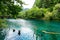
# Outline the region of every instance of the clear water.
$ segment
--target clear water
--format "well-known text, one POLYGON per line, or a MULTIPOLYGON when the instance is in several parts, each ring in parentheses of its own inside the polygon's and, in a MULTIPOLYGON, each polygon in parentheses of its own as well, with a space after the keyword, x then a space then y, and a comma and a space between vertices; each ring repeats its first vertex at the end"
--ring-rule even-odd
POLYGON ((7 29, 4 29, 2 30, 2 29, 0 29, 0 40, 60 40, 60 21, 43 21, 43 20, 24 20, 24 19, 9 19, 7 20, 8 28, 7 29), (49 34, 49 33, 46 33, 42 31, 46 31, 46 32, 54 32, 57 33, 57 34, 49 34), (18 35, 18 30, 20 30, 20 32, 22 34, 18 35), (15 29, 15 32, 13 32, 13 29, 15 29), (59 33, 59 34, 58 34, 59 33))

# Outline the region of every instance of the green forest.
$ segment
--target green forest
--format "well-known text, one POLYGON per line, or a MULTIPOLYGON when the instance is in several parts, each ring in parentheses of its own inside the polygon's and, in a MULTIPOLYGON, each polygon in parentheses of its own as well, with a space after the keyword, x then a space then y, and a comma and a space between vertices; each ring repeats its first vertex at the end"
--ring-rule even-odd
POLYGON ((0 0, 0 18, 2 19, 6 18, 9 19, 13 18, 17 18, 30 19, 38 19, 51 20, 60 20, 60 0, 35 0, 35 2, 32 8, 31 9, 23 10, 22 4, 23 6, 23 4, 27 5, 23 2, 21 1, 23 0, 14 0, 18 2, 16 3, 18 3, 22 6, 16 5, 14 5, 14 1, 10 0, 7 0, 3 1, 5 0, 0 0))

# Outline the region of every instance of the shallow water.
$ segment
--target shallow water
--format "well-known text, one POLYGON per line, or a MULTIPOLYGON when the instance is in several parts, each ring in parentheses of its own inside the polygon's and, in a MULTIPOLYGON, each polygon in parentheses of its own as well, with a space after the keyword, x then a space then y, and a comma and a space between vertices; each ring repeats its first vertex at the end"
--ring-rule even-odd
POLYGON ((45 33, 42 31, 51 32, 60 33, 60 21, 56 21, 52 20, 54 21, 50 21, 36 20, 31 20, 17 19, 7 19, 8 28, 7 29, 3 29, 3 31, 1 28, 0 33, 0 40, 60 40, 60 34, 53 34, 45 33), (19 29, 21 34, 19 36, 18 33, 19 29), (15 29, 15 32, 13 32, 13 29, 15 29))

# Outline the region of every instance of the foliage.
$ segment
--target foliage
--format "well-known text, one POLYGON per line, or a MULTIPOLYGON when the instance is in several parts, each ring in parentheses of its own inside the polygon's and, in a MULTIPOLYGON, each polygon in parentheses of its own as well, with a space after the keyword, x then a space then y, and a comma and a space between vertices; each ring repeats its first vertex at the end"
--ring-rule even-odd
POLYGON ((36 0, 34 6, 36 6, 40 8, 45 8, 49 9, 50 13, 51 12, 53 11, 53 7, 58 3, 60 3, 60 0, 36 0))
POLYGON ((35 3, 36 6, 40 8, 49 8, 54 6, 55 4, 60 3, 60 0, 36 0, 35 3))
POLYGON ((48 20, 56 19, 60 19, 60 5, 59 7, 60 3, 60 0, 36 0, 34 6, 32 7, 36 6, 40 9, 43 8, 47 9, 46 13, 43 15, 45 15, 44 19, 50 19, 48 20))
POLYGON ((45 19, 48 20, 52 20, 53 18, 53 14, 51 12, 47 11, 45 15, 45 19))
POLYGON ((48 9, 42 8, 39 9, 38 7, 34 7, 34 8, 28 10, 24 12, 20 12, 19 14, 20 18, 22 15, 22 18, 27 18, 30 19, 28 18, 33 19, 39 19, 43 17, 44 17, 45 14, 47 10, 48 9))
POLYGON ((60 6, 59 7, 60 3, 59 5, 60 1, 58 0, 36 0, 34 5, 33 8, 29 9, 25 11, 19 12, 19 15, 17 15, 21 18, 32 19, 40 19, 51 20, 56 19, 60 19, 60 10, 59 12, 60 6))
POLYGON ((7 26, 6 21, 4 18, 4 20, 0 19, 0 28, 7 28, 8 24, 7 26))
POLYGON ((18 18, 31 19, 50 19, 48 20, 55 19, 60 19, 60 5, 59 7, 60 3, 60 0, 36 0, 34 6, 32 8, 25 11, 26 10, 21 11, 23 7, 22 8, 22 4, 25 4, 21 1, 23 0, 15 0, 17 2, 17 6, 14 1, 14 0, 7 0, 3 1, 5 0, 0 0, 0 18, 18 18), (20 5, 18 5, 19 2, 20 5))
POLYGON ((60 5, 59 7, 60 4, 56 4, 54 8, 52 9, 54 9, 53 12, 54 16, 56 19, 60 18, 60 5))
MULTIPOLYGON (((5 18, 9 17, 7 18, 13 17, 14 18, 18 13, 19 12, 22 10, 22 7, 18 5, 13 5, 15 4, 14 0, 5 0, 0 0, 0 17, 7 17, 5 18)), ((21 6, 23 4, 21 0, 15 0, 16 1, 19 3, 20 3, 21 6)))

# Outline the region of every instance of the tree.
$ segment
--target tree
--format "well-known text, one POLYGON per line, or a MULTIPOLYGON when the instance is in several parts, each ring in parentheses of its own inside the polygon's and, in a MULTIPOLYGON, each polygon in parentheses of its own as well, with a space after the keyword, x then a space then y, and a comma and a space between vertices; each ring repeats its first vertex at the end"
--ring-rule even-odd
POLYGON ((41 8, 39 9, 38 7, 34 7, 30 9, 25 11, 26 12, 21 12, 20 11, 19 16, 23 18, 34 19, 39 19, 44 17, 46 12, 47 12, 47 9, 43 8, 41 8))
POLYGON ((40 8, 47 8, 54 7, 55 4, 60 3, 60 0, 36 0, 35 3, 36 6, 40 8))
POLYGON ((59 7, 60 4, 56 4, 54 8, 53 7, 54 11, 53 9, 54 18, 57 18, 55 19, 60 18, 60 5, 59 7))
POLYGON ((7 28, 8 25, 6 24, 6 20, 4 20, 0 19, 0 28, 7 28))
POLYGON ((0 13, 1 15, 0 16, 5 17, 3 16, 8 16, 12 17, 10 16, 15 17, 18 13, 19 12, 22 10, 22 6, 17 5, 14 5, 15 1, 18 3, 20 3, 20 5, 22 5, 24 3, 20 0, 14 0, 16 1, 12 0, 0 0, 0 13))

